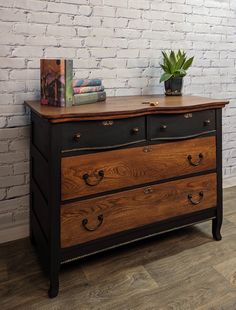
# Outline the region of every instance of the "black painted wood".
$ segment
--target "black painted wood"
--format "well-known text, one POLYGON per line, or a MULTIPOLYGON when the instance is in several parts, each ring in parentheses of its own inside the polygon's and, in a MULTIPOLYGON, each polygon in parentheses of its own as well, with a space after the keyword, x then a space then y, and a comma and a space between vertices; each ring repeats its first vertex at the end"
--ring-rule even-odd
POLYGON ((221 234, 221 230, 223 218, 223 203, 222 182, 222 110, 220 109, 216 111, 217 137, 217 187, 217 208, 216 217, 212 222, 212 230, 213 236, 215 240, 220 241, 222 238, 221 234))
POLYGON ((135 143, 144 141, 146 140, 145 131, 145 117, 135 117, 137 118, 111 120, 71 122, 69 123, 61 124, 62 128, 62 150, 70 150, 75 148, 80 149, 89 150, 98 149, 96 150, 110 148, 116 146, 124 146, 135 143))
POLYGON ((148 140, 174 140, 187 138, 191 138, 199 136, 203 134, 207 134, 215 131, 215 110, 208 110, 192 113, 188 113, 176 115, 153 115, 147 116, 147 132, 148 140))

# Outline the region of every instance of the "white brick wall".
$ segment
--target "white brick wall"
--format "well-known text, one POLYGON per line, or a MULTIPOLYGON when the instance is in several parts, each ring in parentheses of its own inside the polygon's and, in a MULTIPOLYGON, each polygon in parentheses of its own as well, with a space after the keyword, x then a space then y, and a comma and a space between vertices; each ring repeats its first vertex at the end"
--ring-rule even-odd
POLYGON ((49 1, 37 0, 0 0, 0 86, 1 98, 0 102, 0 241, 9 238, 10 234, 1 234, 4 229, 9 229, 20 234, 27 233, 27 230, 16 228, 28 225, 28 158, 28 128, 29 120, 22 103, 27 99, 39 98, 39 57, 65 57, 74 58, 75 76, 85 78, 98 77, 103 78, 108 95, 129 95, 163 93, 163 85, 159 85, 161 49, 186 49, 189 55, 195 55, 194 64, 185 80, 184 93, 219 98, 230 99, 230 105, 224 112, 224 173, 226 177, 236 175, 236 81, 235 77, 236 49, 235 33, 236 29, 236 9, 235 0, 70 0, 53 0, 49 1))

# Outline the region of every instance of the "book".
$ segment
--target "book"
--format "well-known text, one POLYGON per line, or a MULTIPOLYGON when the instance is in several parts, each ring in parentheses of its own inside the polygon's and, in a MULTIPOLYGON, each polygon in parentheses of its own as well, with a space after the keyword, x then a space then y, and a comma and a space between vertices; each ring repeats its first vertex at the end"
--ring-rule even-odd
POLYGON ((102 85, 102 81, 99 79, 78 79, 73 81, 73 87, 77 87, 94 86, 100 86, 102 85))
POLYGON ((78 94, 87 93, 95 92, 104 91, 104 86, 90 86, 88 87, 74 87, 73 90, 74 94, 78 94))
POLYGON ((105 101, 106 99, 106 93, 105 91, 102 91, 98 92, 94 92, 90 93, 78 94, 74 95, 74 105, 80 105, 84 104, 93 103, 101 101, 105 101))
POLYGON ((56 106, 59 107, 72 106, 73 102, 73 89, 72 85, 73 77, 73 61, 64 59, 42 59, 40 60, 41 98, 41 104, 44 105, 56 106))

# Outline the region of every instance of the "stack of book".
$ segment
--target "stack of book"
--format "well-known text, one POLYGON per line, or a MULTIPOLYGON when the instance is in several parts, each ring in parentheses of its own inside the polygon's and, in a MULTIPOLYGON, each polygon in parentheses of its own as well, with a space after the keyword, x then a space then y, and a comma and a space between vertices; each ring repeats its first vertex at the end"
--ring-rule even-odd
POLYGON ((78 79, 73 81, 73 61, 68 59, 41 59, 40 62, 41 93, 41 105, 47 105, 61 107, 70 107, 73 105, 79 105, 97 102, 106 100, 106 93, 100 79, 78 79))
POLYGON ((104 90, 104 86, 102 85, 102 81, 99 79, 79 79, 73 81, 73 91, 74 95, 73 104, 75 105, 79 105, 84 104, 93 103, 106 100, 106 93, 104 90))

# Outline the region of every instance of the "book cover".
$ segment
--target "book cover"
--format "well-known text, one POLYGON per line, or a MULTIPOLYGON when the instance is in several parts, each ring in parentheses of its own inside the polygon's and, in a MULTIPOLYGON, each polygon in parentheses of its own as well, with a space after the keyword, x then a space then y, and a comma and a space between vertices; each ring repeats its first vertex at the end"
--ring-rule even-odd
POLYGON ((102 81, 99 79, 78 79, 73 81, 73 87, 77 87, 94 86, 100 86, 102 85, 102 81))
POLYGON ((105 101, 106 99, 106 92, 102 91, 98 92, 96 92, 80 94, 74 95, 74 105, 80 105, 84 104, 93 103, 101 101, 105 101))
POLYGON ((87 93, 95 92, 104 91, 104 86, 90 86, 88 87, 74 87, 73 90, 74 94, 78 94, 87 93))
POLYGON ((73 102, 73 89, 72 85, 73 79, 73 61, 64 59, 41 59, 40 62, 41 86, 41 104, 46 105, 55 106, 59 107, 72 106, 73 102))

